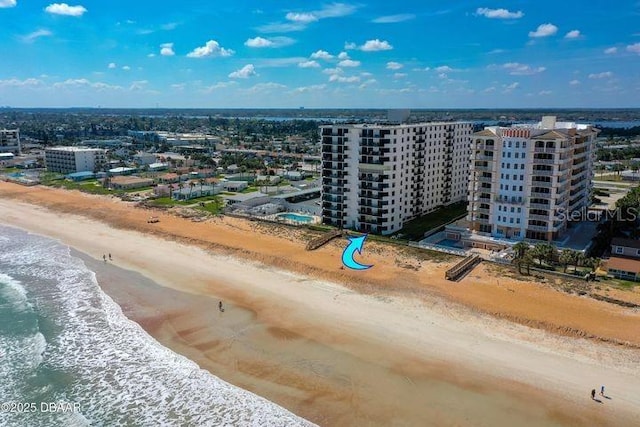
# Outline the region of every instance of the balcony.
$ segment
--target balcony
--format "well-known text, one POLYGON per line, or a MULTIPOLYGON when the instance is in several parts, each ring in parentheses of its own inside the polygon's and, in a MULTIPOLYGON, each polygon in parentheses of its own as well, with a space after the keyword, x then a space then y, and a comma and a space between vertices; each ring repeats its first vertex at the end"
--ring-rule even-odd
POLYGON ((536 164, 553 165, 560 162, 559 161, 552 159, 543 159, 534 157, 533 162, 533 164, 536 164))
POLYGON ((476 156, 475 154, 474 160, 479 161, 494 161, 494 157, 493 156, 489 156, 482 154, 477 154, 476 156))
POLYGON ((483 208, 477 207, 472 209, 474 213, 484 214, 489 215, 490 213, 490 208, 483 208))
POLYGON ((550 230, 549 229, 548 226, 531 225, 527 225, 527 230, 534 231, 542 232, 546 232, 550 230))
POLYGON ((550 216, 548 215, 529 214, 528 217, 528 218, 533 220, 548 221, 550 220, 550 216))
POLYGON ((531 184, 534 187, 538 187, 551 188, 553 187, 553 183, 549 181, 541 181, 533 180, 531 184))
POLYGON ((552 170, 548 170, 534 169, 532 170, 532 174, 535 178, 535 176, 552 176, 554 175, 554 171, 552 170))
POLYGON ((552 195, 552 193, 549 189, 542 187, 533 187, 532 186, 531 191, 532 196, 537 196, 548 197, 552 195))
POLYGON ((487 183, 492 183, 493 179, 492 177, 482 176, 477 176, 477 175, 473 178, 475 181, 487 183))
POLYGON ((551 204, 534 203, 530 203, 529 205, 530 209, 548 210, 551 208, 551 204))

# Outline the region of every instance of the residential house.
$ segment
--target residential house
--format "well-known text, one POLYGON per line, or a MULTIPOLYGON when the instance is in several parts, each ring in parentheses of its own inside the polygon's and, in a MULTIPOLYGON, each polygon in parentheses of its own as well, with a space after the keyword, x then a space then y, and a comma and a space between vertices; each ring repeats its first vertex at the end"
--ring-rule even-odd
POLYGON ((640 240, 627 238, 613 238, 611 245, 611 258, 605 262, 605 267, 609 275, 619 279, 636 281, 640 281, 640 240))

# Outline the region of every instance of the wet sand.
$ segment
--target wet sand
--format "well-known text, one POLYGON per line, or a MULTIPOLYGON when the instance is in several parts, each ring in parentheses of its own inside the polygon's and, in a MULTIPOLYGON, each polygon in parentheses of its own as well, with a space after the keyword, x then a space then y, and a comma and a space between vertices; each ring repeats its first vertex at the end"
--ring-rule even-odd
POLYGON ((123 312, 164 345, 188 357, 220 378, 265 397, 320 425, 421 426, 457 425, 462 426, 544 426, 589 425, 594 416, 605 426, 607 419, 597 414, 571 414, 562 402, 556 402, 540 391, 515 381, 501 380, 442 361, 422 359, 414 354, 353 336, 335 334, 328 328, 326 332, 331 338, 328 343, 319 342, 287 329, 262 323, 256 311, 224 301, 224 313, 218 310, 218 299, 213 296, 195 295, 160 286, 138 273, 119 268, 116 261, 106 263, 76 252, 96 274, 101 287, 123 308, 123 312))

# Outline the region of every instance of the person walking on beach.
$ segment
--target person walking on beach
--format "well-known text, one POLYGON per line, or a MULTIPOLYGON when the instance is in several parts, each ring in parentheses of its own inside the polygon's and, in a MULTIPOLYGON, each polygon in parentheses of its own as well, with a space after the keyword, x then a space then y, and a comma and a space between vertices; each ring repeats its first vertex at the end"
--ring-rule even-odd
POLYGON ((595 400, 596 391, 597 390, 593 389, 592 388, 591 395, 592 400, 595 400))
POLYGON ((220 312, 224 312, 223 304, 222 301, 219 301, 219 310, 220 312))
POLYGON ((604 395, 605 387, 603 384, 601 387, 600 394, 602 396, 606 396, 604 395))
POLYGON ((112 259, 111 253, 108 254, 109 260, 113 260, 112 259))
POLYGON ((103 254, 103 259, 105 263, 106 261, 106 256, 107 255, 103 254))

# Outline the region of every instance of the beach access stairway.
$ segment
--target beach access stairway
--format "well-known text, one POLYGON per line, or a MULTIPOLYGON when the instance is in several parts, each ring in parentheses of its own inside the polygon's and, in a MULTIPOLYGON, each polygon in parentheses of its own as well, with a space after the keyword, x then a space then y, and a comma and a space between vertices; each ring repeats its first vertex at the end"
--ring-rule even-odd
POLYGON ((306 250, 311 251, 317 249, 326 244, 334 238, 342 236, 343 234, 342 230, 333 230, 322 235, 309 241, 306 246, 306 250))
POLYGON ((482 261, 482 258, 477 254, 471 254, 459 262, 453 267, 446 271, 445 278, 452 281, 458 281, 471 271, 474 267, 482 261))

